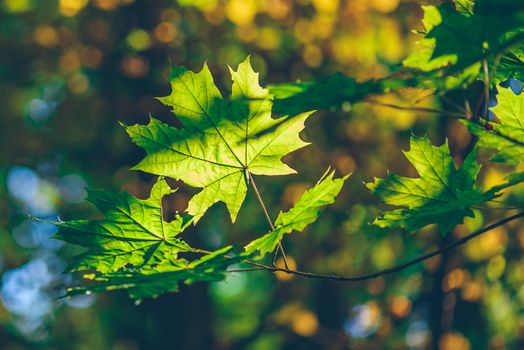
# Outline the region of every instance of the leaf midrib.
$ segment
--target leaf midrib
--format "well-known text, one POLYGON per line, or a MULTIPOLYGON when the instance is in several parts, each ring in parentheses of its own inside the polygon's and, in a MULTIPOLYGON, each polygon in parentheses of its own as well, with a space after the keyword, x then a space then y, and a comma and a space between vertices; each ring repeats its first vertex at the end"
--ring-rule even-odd
MULTIPOLYGON (((244 170, 246 167, 241 161, 235 153, 231 147, 225 139, 208 113, 203 107, 200 103, 187 84, 184 79, 180 79, 193 99, 195 101, 202 111, 202 112, 207 118, 217 133, 221 138, 226 145, 229 150, 234 157, 241 166, 244 170)), ((204 80, 206 99, 206 104, 208 100, 208 82, 206 76, 204 80)))

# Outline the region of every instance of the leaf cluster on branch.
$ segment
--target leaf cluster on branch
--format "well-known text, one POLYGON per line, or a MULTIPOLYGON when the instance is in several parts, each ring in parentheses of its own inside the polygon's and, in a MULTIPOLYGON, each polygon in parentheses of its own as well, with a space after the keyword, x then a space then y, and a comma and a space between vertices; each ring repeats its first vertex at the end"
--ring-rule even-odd
POLYGON ((459 118, 478 139, 460 166, 456 165, 447 142, 439 146, 433 145, 428 136, 411 136, 410 149, 404 153, 417 172, 419 177, 407 177, 394 174, 367 184, 367 188, 385 204, 373 224, 384 229, 400 228, 412 233, 432 224, 436 224, 442 234, 447 234, 473 214, 472 208, 499 196, 511 187, 524 181, 524 172, 511 172, 504 181, 485 190, 476 185, 481 167, 477 158, 478 149, 485 149, 494 153, 490 161, 518 165, 524 160, 524 96, 500 85, 512 78, 523 78, 524 3, 514 0, 456 0, 437 6, 424 6, 423 30, 418 44, 421 48, 403 61, 403 67, 389 77, 374 81, 359 82, 339 73, 321 82, 287 83, 262 88, 248 58, 235 69, 231 69, 232 93, 227 99, 219 91, 206 64, 197 74, 183 67, 172 67, 169 79, 172 92, 159 100, 171 109, 182 126, 178 128, 151 117, 147 125, 123 126, 133 141, 147 154, 133 169, 159 176, 148 199, 139 199, 127 193, 89 192, 88 200, 104 214, 101 220, 76 220, 56 223, 61 227, 56 238, 85 247, 87 251, 77 257, 70 267, 71 271, 79 271, 92 282, 67 290, 70 295, 95 291, 127 289, 132 297, 139 299, 177 290, 180 283, 221 280, 229 272, 254 270, 281 271, 306 277, 346 281, 367 279, 398 271, 461 244, 491 229, 522 217, 521 212, 472 233, 451 244, 392 268, 362 276, 325 275, 291 269, 288 265, 282 242, 286 234, 305 230, 307 226, 320 219, 321 208, 334 202, 351 174, 337 176, 329 168, 316 184, 305 192, 295 205, 287 211, 281 211, 273 222, 255 181, 256 176, 277 176, 295 173, 281 158, 307 145, 299 136, 313 110, 338 108, 345 102, 376 103, 372 95, 407 86, 426 88, 441 96, 453 90, 466 89, 471 82, 481 79, 486 87, 473 109, 468 104, 457 111, 424 109, 420 111, 459 118), (267 218, 269 229, 244 246, 225 246, 213 252, 190 246, 185 236, 190 225, 197 225, 209 208, 219 202, 226 204, 232 223, 242 214, 241 207, 249 191, 258 199, 262 214, 267 218), (175 213, 173 221, 165 221, 162 198, 175 192, 166 181, 166 176, 201 190, 190 199, 186 213, 175 213), (497 106, 488 109, 489 93, 496 91, 497 106), (280 254, 286 267, 277 267, 274 262, 280 254), (272 253, 272 262, 266 262, 272 253))

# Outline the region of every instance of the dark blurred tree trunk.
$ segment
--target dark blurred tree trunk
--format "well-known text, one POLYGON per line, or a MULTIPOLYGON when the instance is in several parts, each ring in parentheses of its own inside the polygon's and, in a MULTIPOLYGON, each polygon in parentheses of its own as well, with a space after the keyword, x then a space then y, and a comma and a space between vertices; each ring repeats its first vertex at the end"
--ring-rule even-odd
POLYGON ((132 300, 124 293, 115 294, 116 298, 111 298, 107 304, 101 299, 101 304, 103 312, 102 317, 108 334, 103 336, 109 339, 108 343, 113 344, 114 349, 139 350, 162 350, 166 349, 187 350, 213 349, 214 340, 212 329, 213 319, 211 302, 208 291, 208 284, 200 283, 190 286, 181 286, 179 293, 170 293, 155 299, 146 299, 139 306, 135 306, 132 300))
MULTIPOLYGON (((321 326, 334 331, 335 333, 340 332, 342 335, 342 326, 345 318, 348 312, 347 307, 341 292, 343 290, 342 285, 336 283, 325 281, 317 281, 314 297, 314 310, 318 316, 319 322, 321 326)), ((329 347, 327 344, 323 347, 317 347, 320 345, 316 344, 317 348, 339 349, 343 348, 338 337, 333 337, 329 342, 329 347)), ((361 288, 361 285, 357 284, 354 288, 361 288)))
MULTIPOLYGON (((430 349, 435 350, 439 350, 439 343, 441 336, 443 333, 443 325, 442 321, 444 309, 443 304, 445 296, 442 287, 442 283, 447 271, 446 272, 447 265, 451 252, 446 251, 440 255, 440 263, 438 268, 434 275, 430 299, 430 313, 429 318, 431 333, 431 342, 430 349)), ((442 117, 439 121, 438 136, 443 142, 446 138, 447 134, 447 130, 450 122, 448 118, 442 117)), ((451 238, 451 233, 446 233, 445 237, 439 235, 437 243, 440 248, 450 242, 451 238)))
MULTIPOLYGON (((454 305, 449 309, 445 307, 447 297, 453 298, 452 292, 445 293, 443 289, 443 282, 448 270, 450 260, 454 252, 451 250, 442 253, 439 267, 434 276, 430 304, 430 324, 432 337, 430 349, 435 350, 439 350, 439 345, 440 339, 443 334, 451 329, 453 321, 454 305)), ((470 105, 474 106, 474 113, 479 113, 481 107, 484 90, 482 84, 471 86, 470 105)), ((455 154, 460 157, 461 163, 474 148, 477 141, 477 137, 471 137, 464 148, 455 150, 455 154)), ((445 138, 450 121, 448 118, 442 118, 439 124, 440 135, 445 138)), ((438 244, 441 247, 450 243, 453 241, 452 233, 446 233, 445 237, 440 237, 438 244)), ((448 96, 449 100, 461 101, 464 96, 456 96, 452 94, 448 96)), ((444 103, 444 109, 452 107, 444 103)))
MULTIPOLYGON (((433 278, 433 284, 430 302, 430 322, 432 338, 431 339, 431 350, 439 350, 439 342, 442 335, 446 330, 443 323, 444 309, 444 302, 445 294, 442 287, 442 283, 447 272, 447 264, 449 260, 451 252, 445 251, 441 256, 440 264, 433 278)), ((444 238, 440 239, 440 246, 448 244, 451 240, 451 235, 449 234, 444 238)))
POLYGON ((200 283, 190 286, 183 286, 178 294, 168 294, 153 300, 147 300, 138 308, 144 315, 143 321, 147 324, 145 335, 149 335, 140 340, 140 350, 155 349, 178 349, 185 350, 212 349, 214 342, 212 328, 212 307, 207 284, 200 283))

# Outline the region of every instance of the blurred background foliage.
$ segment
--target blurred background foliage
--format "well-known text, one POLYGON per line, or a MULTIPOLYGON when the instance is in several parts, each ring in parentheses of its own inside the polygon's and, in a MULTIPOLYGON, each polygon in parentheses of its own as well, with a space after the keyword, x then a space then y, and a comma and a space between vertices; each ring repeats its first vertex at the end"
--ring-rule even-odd
MULTIPOLYGON (((146 123, 149 113, 173 124, 172 114, 153 97, 168 94, 169 62, 198 71, 206 60, 225 95, 230 89, 229 65, 234 67, 249 54, 264 83, 321 80, 338 71, 361 80, 386 76, 414 49, 417 38, 411 29, 421 29, 421 2, 402 0, 141 0, 0 0, 0 178, 0 349, 8 349, 274 349, 522 349, 524 345, 524 228, 516 223, 500 227, 460 248, 393 276, 361 283, 341 284, 259 272, 231 274, 224 282, 183 287, 181 291, 136 305, 123 293, 78 296, 72 299, 57 299, 77 277, 61 273, 78 248, 49 239, 57 229, 52 225, 28 220, 27 214, 41 217, 69 219, 97 215, 84 201, 85 187, 125 190, 144 198, 155 180, 145 174, 127 170, 143 156, 117 123, 146 123)), ((286 159, 302 175, 277 178, 262 177, 258 184, 273 216, 292 205, 306 188, 317 180, 331 164, 340 173, 355 172, 339 199, 308 231, 284 242, 291 263, 303 270, 324 273, 355 274, 386 268, 478 228, 507 211, 478 209, 475 216, 444 239, 432 227, 414 236, 377 230, 366 225, 377 215, 376 202, 360 183, 385 174, 388 169, 410 177, 417 174, 402 155, 411 132, 428 132, 434 142, 441 143, 447 135, 458 163, 471 140, 465 129, 456 122, 414 111, 393 109, 375 104, 346 102, 340 110, 320 111, 310 120, 302 137, 313 144, 286 159)), ((216 206, 189 235, 204 248, 215 249, 227 243, 245 243, 268 229, 254 197, 249 195, 236 225, 231 225, 222 205, 216 206)), ((404 89, 374 97, 376 101, 395 105, 439 108, 443 103, 429 91, 404 89)), ((174 181, 171 186, 181 186, 181 193, 165 202, 171 212, 184 209, 194 190, 174 181)), ((492 165, 483 169, 483 185, 488 186, 500 181, 508 167, 492 165)), ((510 200, 522 199, 521 189, 510 200)))

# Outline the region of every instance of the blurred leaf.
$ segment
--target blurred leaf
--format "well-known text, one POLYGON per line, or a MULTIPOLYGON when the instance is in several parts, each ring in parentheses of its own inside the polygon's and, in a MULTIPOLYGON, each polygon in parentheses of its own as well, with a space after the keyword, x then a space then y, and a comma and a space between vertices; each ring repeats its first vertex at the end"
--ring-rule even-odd
POLYGON ((193 6, 203 10, 211 9, 217 5, 218 1, 219 0, 176 0, 176 1, 180 6, 185 7, 189 7, 193 6))
POLYGON ((384 85, 379 81, 370 81, 358 83, 355 79, 346 76, 341 73, 337 73, 327 78, 325 81, 313 82, 301 82, 277 84, 268 86, 270 93, 274 95, 275 99, 273 110, 274 112, 286 115, 292 115, 312 110, 340 108, 344 102, 354 103, 360 101, 372 93, 380 93, 384 91, 384 85))
POLYGON ((493 187, 486 192, 491 198, 492 194, 494 198, 496 196, 498 192, 505 189, 519 184, 523 182, 524 182, 524 172, 514 172, 516 173, 512 173, 505 178, 505 182, 501 184, 493 186, 493 187))
POLYGON ((171 107, 184 126, 184 129, 177 129, 152 118, 148 125, 138 125, 125 127, 134 142, 146 150, 147 155, 134 169, 180 179, 191 186, 204 189, 191 199, 188 206, 188 212, 193 215, 196 223, 213 203, 223 201, 227 206, 234 222, 246 195, 248 173, 260 175, 284 175, 296 172, 280 160, 283 156, 308 144, 299 138, 299 133, 304 127, 304 122, 311 113, 305 113, 291 118, 287 117, 276 119, 271 118, 272 97, 267 90, 259 87, 258 74, 253 71, 248 58, 240 64, 237 71, 231 71, 233 82, 231 102, 226 102, 214 84, 210 71, 206 64, 200 73, 194 73, 184 68, 172 67, 171 79, 172 93, 168 96, 159 98, 164 104, 171 107))

